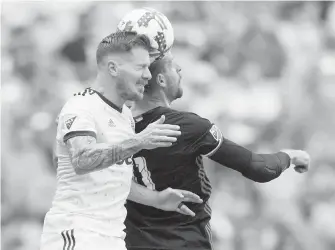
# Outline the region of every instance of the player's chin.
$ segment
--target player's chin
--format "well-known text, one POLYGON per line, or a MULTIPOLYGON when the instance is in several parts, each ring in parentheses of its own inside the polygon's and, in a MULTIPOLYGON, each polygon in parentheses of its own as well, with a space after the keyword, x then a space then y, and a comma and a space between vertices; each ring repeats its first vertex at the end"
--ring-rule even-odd
POLYGON ((176 99, 178 99, 182 97, 183 95, 183 89, 180 87, 177 92, 176 97, 176 99))
POLYGON ((144 96, 144 92, 140 91, 136 91, 130 100, 133 101, 138 101, 142 100, 144 96))

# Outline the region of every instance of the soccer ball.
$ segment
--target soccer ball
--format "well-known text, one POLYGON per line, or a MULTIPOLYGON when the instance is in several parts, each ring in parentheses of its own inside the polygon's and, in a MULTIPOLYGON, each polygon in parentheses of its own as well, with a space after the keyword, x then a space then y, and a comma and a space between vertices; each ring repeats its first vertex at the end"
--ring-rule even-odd
POLYGON ((149 37, 151 43, 151 47, 150 56, 152 60, 162 57, 169 52, 174 42, 174 34, 172 26, 170 22, 166 16, 160 12, 154 9, 150 8, 140 8, 132 11, 125 15, 119 23, 117 27, 117 31, 133 31, 139 34, 143 34, 149 37))

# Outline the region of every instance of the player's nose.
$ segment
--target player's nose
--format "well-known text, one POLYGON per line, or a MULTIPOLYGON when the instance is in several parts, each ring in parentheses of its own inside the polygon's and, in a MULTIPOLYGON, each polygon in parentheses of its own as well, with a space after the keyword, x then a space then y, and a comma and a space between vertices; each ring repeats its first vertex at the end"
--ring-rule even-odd
POLYGON ((142 75, 142 77, 143 79, 148 81, 148 79, 149 81, 152 77, 151 73, 148 67, 144 70, 144 71, 142 75))

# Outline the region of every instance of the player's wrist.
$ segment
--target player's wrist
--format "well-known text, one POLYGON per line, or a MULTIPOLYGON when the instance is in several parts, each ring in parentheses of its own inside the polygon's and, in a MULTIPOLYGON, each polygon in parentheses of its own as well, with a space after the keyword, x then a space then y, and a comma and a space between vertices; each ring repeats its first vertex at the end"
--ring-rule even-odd
POLYGON ((285 153, 290 157, 290 159, 294 158, 295 154, 295 150, 289 149, 284 149, 280 150, 280 152, 285 153))
POLYGON ((162 209, 162 202, 160 198, 160 191, 157 191, 153 190, 152 197, 153 197, 152 202, 152 206, 157 209, 162 209))
POLYGON ((137 151, 135 152, 139 152, 141 150, 145 149, 144 139, 143 138, 141 134, 142 133, 137 133, 139 134, 135 134, 134 138, 133 136, 134 144, 134 149, 137 151))
POLYGON ((290 154, 289 154, 285 152, 280 151, 275 154, 278 158, 280 162, 279 167, 280 165, 281 171, 282 172, 286 170, 290 167, 292 163, 292 158, 291 160, 290 154))
POLYGON ((288 157, 289 161, 289 165, 293 164, 294 156, 295 158, 294 151, 294 150, 287 149, 283 149, 279 151, 279 153, 283 153, 284 154, 288 157))

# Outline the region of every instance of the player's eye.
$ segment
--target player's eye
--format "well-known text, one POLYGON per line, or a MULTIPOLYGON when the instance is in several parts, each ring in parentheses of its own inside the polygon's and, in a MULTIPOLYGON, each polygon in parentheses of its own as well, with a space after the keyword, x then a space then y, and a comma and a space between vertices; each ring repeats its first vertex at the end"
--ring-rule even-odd
POLYGON ((139 64, 138 69, 145 69, 149 67, 147 64, 142 64, 144 65, 140 65, 139 64))

